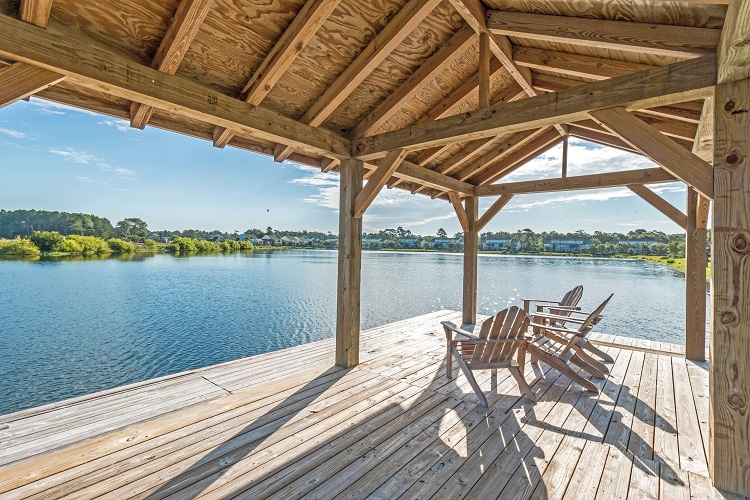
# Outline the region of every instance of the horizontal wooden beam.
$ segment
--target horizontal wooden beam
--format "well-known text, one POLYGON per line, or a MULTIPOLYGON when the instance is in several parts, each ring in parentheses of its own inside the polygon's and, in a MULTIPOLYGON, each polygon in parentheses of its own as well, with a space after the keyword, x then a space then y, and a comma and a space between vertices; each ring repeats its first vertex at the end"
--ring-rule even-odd
POLYGON ((477 223, 477 231, 481 231, 507 204, 513 197, 513 194, 508 194, 502 196, 492 204, 478 220, 477 223))
POLYGON ((476 187, 476 196, 495 196, 509 194, 526 194, 578 190, 595 189, 627 186, 633 184, 651 184, 673 182, 679 180, 664 169, 658 168, 645 169, 559 178, 486 185, 476 187))
POLYGON ((360 218, 375 199, 387 181, 400 165, 406 156, 407 152, 403 150, 396 150, 389 153, 369 178, 367 183, 357 196, 354 205, 354 218, 360 218))
POLYGON ((136 101, 204 122, 238 130, 245 134, 274 142, 290 144, 307 153, 335 157, 341 159, 350 157, 351 141, 332 132, 308 126, 269 110, 253 106, 177 75, 168 75, 114 53, 74 39, 48 32, 8 16, 0 15, 0 56, 34 65, 64 75, 74 84, 132 101, 136 101))
POLYGON ((718 46, 721 30, 717 29, 596 19, 493 10, 488 12, 487 28, 494 33, 508 36, 594 47, 602 49, 612 49, 675 57, 690 57, 713 54, 718 46))
POLYGON ((643 184, 628 185, 629 189, 673 221, 684 230, 687 228, 687 215, 675 207, 643 184))
POLYGON ((612 108, 593 111, 589 114, 598 122, 610 130, 623 140, 675 176, 696 189, 707 198, 713 199, 713 170, 712 166, 673 140, 622 108, 612 108))
MULTIPOLYGON (((154 57, 150 67, 171 75, 175 74, 196 35, 214 4, 214 0, 182 0, 179 5, 154 57)), ((130 111, 130 123, 133 128, 144 129, 154 111, 153 107, 137 102, 133 102, 130 111)))
POLYGON ((4 107, 12 103, 30 96, 63 80, 66 76, 24 63, 15 63, 0 69, 0 108, 4 107))
POLYGON ((716 80, 716 56, 706 56, 662 67, 579 86, 551 94, 542 95, 445 118, 432 122, 420 124, 362 139, 353 142, 353 155, 366 159, 381 157, 388 151, 397 148, 415 150, 445 144, 566 123, 586 118, 589 111, 617 106, 638 109, 660 106, 706 97, 711 93, 716 80))
POLYGON ((516 63, 534 70, 549 70, 566 75, 596 80, 602 80, 646 70, 654 67, 650 65, 570 53, 519 46, 513 46, 513 55, 516 63))

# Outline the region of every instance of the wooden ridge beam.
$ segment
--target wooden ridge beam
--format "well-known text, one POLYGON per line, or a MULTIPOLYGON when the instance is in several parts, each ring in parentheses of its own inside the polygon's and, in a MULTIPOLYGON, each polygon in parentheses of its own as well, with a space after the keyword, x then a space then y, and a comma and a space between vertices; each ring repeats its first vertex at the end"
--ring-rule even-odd
MULTIPOLYGON (((664 118, 682 121, 689 123, 698 124, 700 120, 703 104, 703 100, 698 100, 640 109, 640 112, 664 118)), ((587 82, 537 73, 533 73, 532 77, 535 87, 548 92, 558 92, 563 90, 584 85, 589 82, 587 82)))
POLYGON ((565 178, 545 179, 477 186, 475 190, 476 196, 496 196, 508 194, 526 194, 617 187, 622 187, 634 184, 650 184, 674 182, 678 180, 663 168, 653 168, 609 173, 578 176, 570 176, 565 178))
POLYGON ((623 106, 629 109, 640 109, 671 104, 708 96, 712 92, 716 74, 716 56, 706 56, 607 80, 586 84, 551 94, 542 95, 445 118, 353 141, 353 155, 365 159, 381 157, 389 150, 399 148, 414 150, 456 142, 475 139, 570 122, 586 118, 589 111, 619 106, 623 106))
POLYGON ((609 49, 631 51, 666 56, 687 58, 715 53, 719 40, 721 30, 717 29, 607 20, 493 10, 488 12, 487 28, 494 33, 507 36, 609 49))
POLYGON ((350 157, 351 151, 350 141, 332 132, 308 126, 269 110, 253 106, 177 75, 169 75, 88 43, 48 32, 8 16, 0 15, 0 31, 5 35, 0 38, 0 56, 23 62, 65 75, 71 83, 132 101, 136 101, 212 124, 236 129, 246 134, 274 142, 292 144, 300 150, 313 155, 333 157, 341 159, 350 157))
MULTIPOLYGON (((215 0, 182 0, 179 5, 174 15, 173 20, 166 32, 154 57, 151 64, 152 68, 170 75, 175 74, 187 51, 213 5, 215 0)), ((154 108, 135 101, 131 104, 130 113, 130 122, 132 128, 144 129, 153 114, 154 108)))
POLYGON ((423 86, 441 72, 469 47, 475 42, 475 33, 470 27, 464 26, 447 42, 424 63, 402 84, 361 121, 352 132, 351 136, 356 138, 368 135, 381 125, 400 109, 409 98, 423 86))
MULTIPOLYGON (((248 103, 256 106, 261 103, 292 64, 296 58, 300 54, 340 2, 340 0, 307 0, 295 17, 242 90, 241 99, 248 103)), ((227 145, 236 132, 232 130, 221 127, 214 132, 214 146, 222 148, 227 145)), ((289 151, 281 160, 286 159, 292 151, 289 151)))
POLYGON ((27 22, 42 28, 47 29, 53 0, 21 0, 20 5, 19 16, 20 20, 27 22))
POLYGON ((494 202, 477 221, 477 231, 481 231, 508 203, 512 199, 514 195, 512 194, 503 195, 494 202))
POLYGON ((626 186, 633 192, 673 221, 684 230, 687 228, 687 215, 675 207, 643 184, 634 184, 626 186))
POLYGON ((713 181, 712 166, 678 144, 674 141, 623 108, 612 108, 593 111, 589 114, 597 121, 633 147, 678 178, 696 189, 706 197, 713 199, 713 181))
POLYGON ((387 155, 374 172, 373 176, 370 176, 366 185, 356 197, 354 208, 354 218, 360 218, 377 196, 383 187, 404 160, 407 154, 406 150, 394 150, 387 155))
POLYGON ((614 77, 621 76, 653 68, 654 67, 650 65, 563 52, 519 46, 513 46, 513 57, 517 64, 535 70, 549 70, 566 75, 596 80, 603 80, 614 77))
POLYGON ((66 76, 24 63, 15 63, 0 69, 0 108, 4 107, 15 102, 26 98, 63 80, 66 76))
POLYGON ((533 159, 561 143, 563 139, 554 128, 548 127, 536 131, 525 140, 523 146, 512 151, 508 154, 504 156, 496 163, 478 175, 470 178, 471 183, 478 185, 489 184, 496 181, 501 178, 508 175, 533 159))
POLYGON ((461 202, 461 199, 458 193, 453 191, 449 191, 448 193, 449 200, 453 207, 459 220, 461 226, 465 233, 470 230, 470 224, 469 217, 464 207, 461 202))

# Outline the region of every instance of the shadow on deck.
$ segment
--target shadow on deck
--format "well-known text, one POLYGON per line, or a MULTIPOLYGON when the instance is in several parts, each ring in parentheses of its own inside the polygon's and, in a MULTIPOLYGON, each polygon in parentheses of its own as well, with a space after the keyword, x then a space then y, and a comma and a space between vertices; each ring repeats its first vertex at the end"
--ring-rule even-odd
POLYGON ((705 364, 686 362, 677 348, 658 343, 600 335, 594 337, 615 360, 607 380, 593 379, 602 392, 590 394, 546 366, 526 365, 525 375, 539 401, 533 405, 521 397, 514 380, 503 370, 494 378, 489 371, 477 372, 479 384, 489 393, 490 408, 480 406, 464 377, 455 370, 451 381, 444 376, 444 338, 438 322, 458 319, 459 313, 442 311, 362 332, 362 365, 349 370, 332 367, 333 341, 327 340, 22 412, 0 418, 7 428, 0 431, 0 497, 151 498, 465 498, 624 498, 723 497, 709 485, 706 463, 708 377, 705 364))

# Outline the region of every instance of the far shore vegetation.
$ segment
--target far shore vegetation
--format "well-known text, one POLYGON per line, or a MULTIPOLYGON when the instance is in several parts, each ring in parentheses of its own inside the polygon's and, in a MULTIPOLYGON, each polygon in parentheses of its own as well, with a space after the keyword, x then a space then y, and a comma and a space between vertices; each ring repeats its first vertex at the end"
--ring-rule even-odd
MULTIPOLYGON (((127 218, 112 225, 108 219, 89 214, 28 210, 0 211, 0 258, 22 258, 75 256, 140 255, 167 253, 184 256, 191 255, 248 251, 261 249, 302 248, 337 248, 337 235, 316 231, 279 231, 272 228, 228 232, 196 230, 150 230, 147 223, 139 218, 127 218)), ((685 267, 685 235, 638 229, 626 233, 586 232, 561 233, 553 231, 537 233, 528 228, 512 232, 485 232, 480 235, 480 253, 524 255, 629 258, 664 264, 684 273, 685 267)), ((463 232, 450 236, 441 228, 435 235, 424 236, 400 227, 363 234, 363 250, 435 252, 463 252, 463 232)))

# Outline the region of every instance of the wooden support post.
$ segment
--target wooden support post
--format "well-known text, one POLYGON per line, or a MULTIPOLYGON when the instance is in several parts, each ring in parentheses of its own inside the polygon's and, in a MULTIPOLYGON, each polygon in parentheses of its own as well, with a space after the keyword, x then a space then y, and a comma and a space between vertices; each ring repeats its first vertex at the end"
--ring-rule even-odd
POLYGON ((489 33, 481 33, 479 39, 479 92, 478 109, 486 108, 490 106, 490 80, 491 70, 490 66, 491 60, 489 33))
POLYGON ((686 340, 685 353, 686 359, 698 361, 705 361, 706 335, 706 266, 707 262, 706 251, 707 229, 699 224, 700 215, 698 209, 699 195, 695 189, 688 187, 686 210, 687 215, 686 230, 686 340))
MULTIPOLYGON (((563 138, 562 162, 562 171, 561 178, 567 178, 568 162, 568 147, 569 137, 567 133, 563 138)), ((565 127, 566 133, 567 131, 567 127, 565 127)))
POLYGON ((474 196, 465 197, 464 206, 468 221, 468 229, 464 233, 464 263, 463 286, 463 323, 468 324, 476 324, 477 288, 478 246, 478 198, 474 196))
POLYGON ((338 270, 336 333, 336 364, 346 368, 356 366, 359 362, 360 308, 361 255, 362 239, 362 218, 354 218, 355 201, 363 186, 363 161, 350 159, 342 161, 340 169, 340 202, 339 225, 338 270))
POLYGON ((709 412, 709 468, 715 487, 745 496, 750 496, 750 332, 750 79, 717 85, 715 95, 714 186, 712 282, 712 309, 709 380, 710 401, 709 412))

